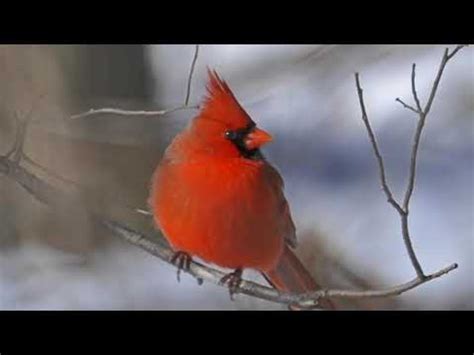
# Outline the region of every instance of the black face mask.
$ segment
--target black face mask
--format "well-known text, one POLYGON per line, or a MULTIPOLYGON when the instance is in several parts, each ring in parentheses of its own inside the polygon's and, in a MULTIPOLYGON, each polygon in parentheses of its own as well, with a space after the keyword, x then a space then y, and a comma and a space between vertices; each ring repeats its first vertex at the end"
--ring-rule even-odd
POLYGON ((247 159, 256 160, 263 160, 264 158, 262 152, 258 148, 254 149, 248 149, 245 144, 244 140, 249 133, 256 127, 255 123, 253 123, 248 126, 242 129, 234 130, 229 130, 225 132, 225 137, 233 143, 237 148, 243 157, 247 159))

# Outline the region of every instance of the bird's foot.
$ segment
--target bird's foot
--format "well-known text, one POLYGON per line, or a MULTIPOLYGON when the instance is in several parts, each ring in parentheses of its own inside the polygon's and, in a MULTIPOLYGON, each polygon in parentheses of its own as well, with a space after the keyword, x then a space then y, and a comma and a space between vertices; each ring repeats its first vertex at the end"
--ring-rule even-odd
POLYGON ((173 255, 169 261, 177 267, 177 279, 179 283, 180 281, 180 274, 182 270, 187 271, 187 273, 190 269, 190 266, 192 259, 190 255, 185 252, 181 251, 176 251, 173 255))
POLYGON ((228 274, 221 278, 219 284, 226 285, 228 286, 230 297, 233 302, 234 299, 233 295, 237 292, 237 291, 240 286, 242 279, 243 269, 239 268, 235 270, 235 271, 228 274))

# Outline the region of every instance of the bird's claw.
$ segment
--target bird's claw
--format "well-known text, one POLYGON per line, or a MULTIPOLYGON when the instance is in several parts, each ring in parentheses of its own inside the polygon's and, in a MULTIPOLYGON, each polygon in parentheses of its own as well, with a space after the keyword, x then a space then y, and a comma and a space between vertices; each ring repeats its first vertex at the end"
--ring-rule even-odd
POLYGON ((236 269, 235 271, 228 274, 221 278, 219 284, 228 286, 230 297, 233 302, 234 299, 233 295, 237 292, 237 291, 242 281, 242 276, 243 270, 241 269, 236 269))
POLYGON ((180 251, 176 251, 173 255, 169 261, 177 267, 177 279, 179 283, 180 281, 180 274, 182 270, 186 271, 187 273, 190 269, 190 266, 192 259, 190 255, 185 252, 180 251))

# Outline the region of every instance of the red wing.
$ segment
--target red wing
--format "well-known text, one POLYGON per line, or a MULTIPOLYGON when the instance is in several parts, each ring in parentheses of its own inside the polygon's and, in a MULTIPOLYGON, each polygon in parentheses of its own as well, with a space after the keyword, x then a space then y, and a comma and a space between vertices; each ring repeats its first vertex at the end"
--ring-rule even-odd
POLYGON ((273 189, 277 196, 278 200, 280 204, 279 209, 281 214, 280 218, 283 224, 282 231, 283 229, 283 236, 287 244, 292 247, 295 248, 297 244, 296 233, 296 229, 294 223, 292 219, 290 210, 289 205, 284 195, 283 188, 284 190, 284 182, 280 174, 274 167, 267 163, 265 166, 265 172, 267 180, 271 184, 273 189))

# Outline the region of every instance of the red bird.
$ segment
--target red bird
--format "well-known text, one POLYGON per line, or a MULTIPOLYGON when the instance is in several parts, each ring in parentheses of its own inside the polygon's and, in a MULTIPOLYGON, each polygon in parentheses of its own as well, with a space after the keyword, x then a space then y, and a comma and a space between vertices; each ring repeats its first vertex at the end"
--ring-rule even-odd
MULTIPOLYGON (((176 136, 166 151, 162 160, 153 175, 151 193, 149 200, 155 222, 176 252, 173 261, 181 268, 189 265, 191 257, 195 256, 219 266, 236 270, 223 278, 222 282, 228 284, 231 293, 239 285, 243 269, 247 268, 259 270, 271 285, 281 291, 299 293, 316 290, 320 287, 291 250, 296 244, 295 227, 291 217, 289 206, 283 193, 283 181, 277 170, 268 163, 260 151, 261 147, 272 140, 271 135, 259 128, 241 106, 226 83, 219 78, 216 72, 209 71, 208 96, 199 113, 181 133, 176 136)), ((333 308, 329 300, 321 300, 321 306, 328 308, 333 308)))

